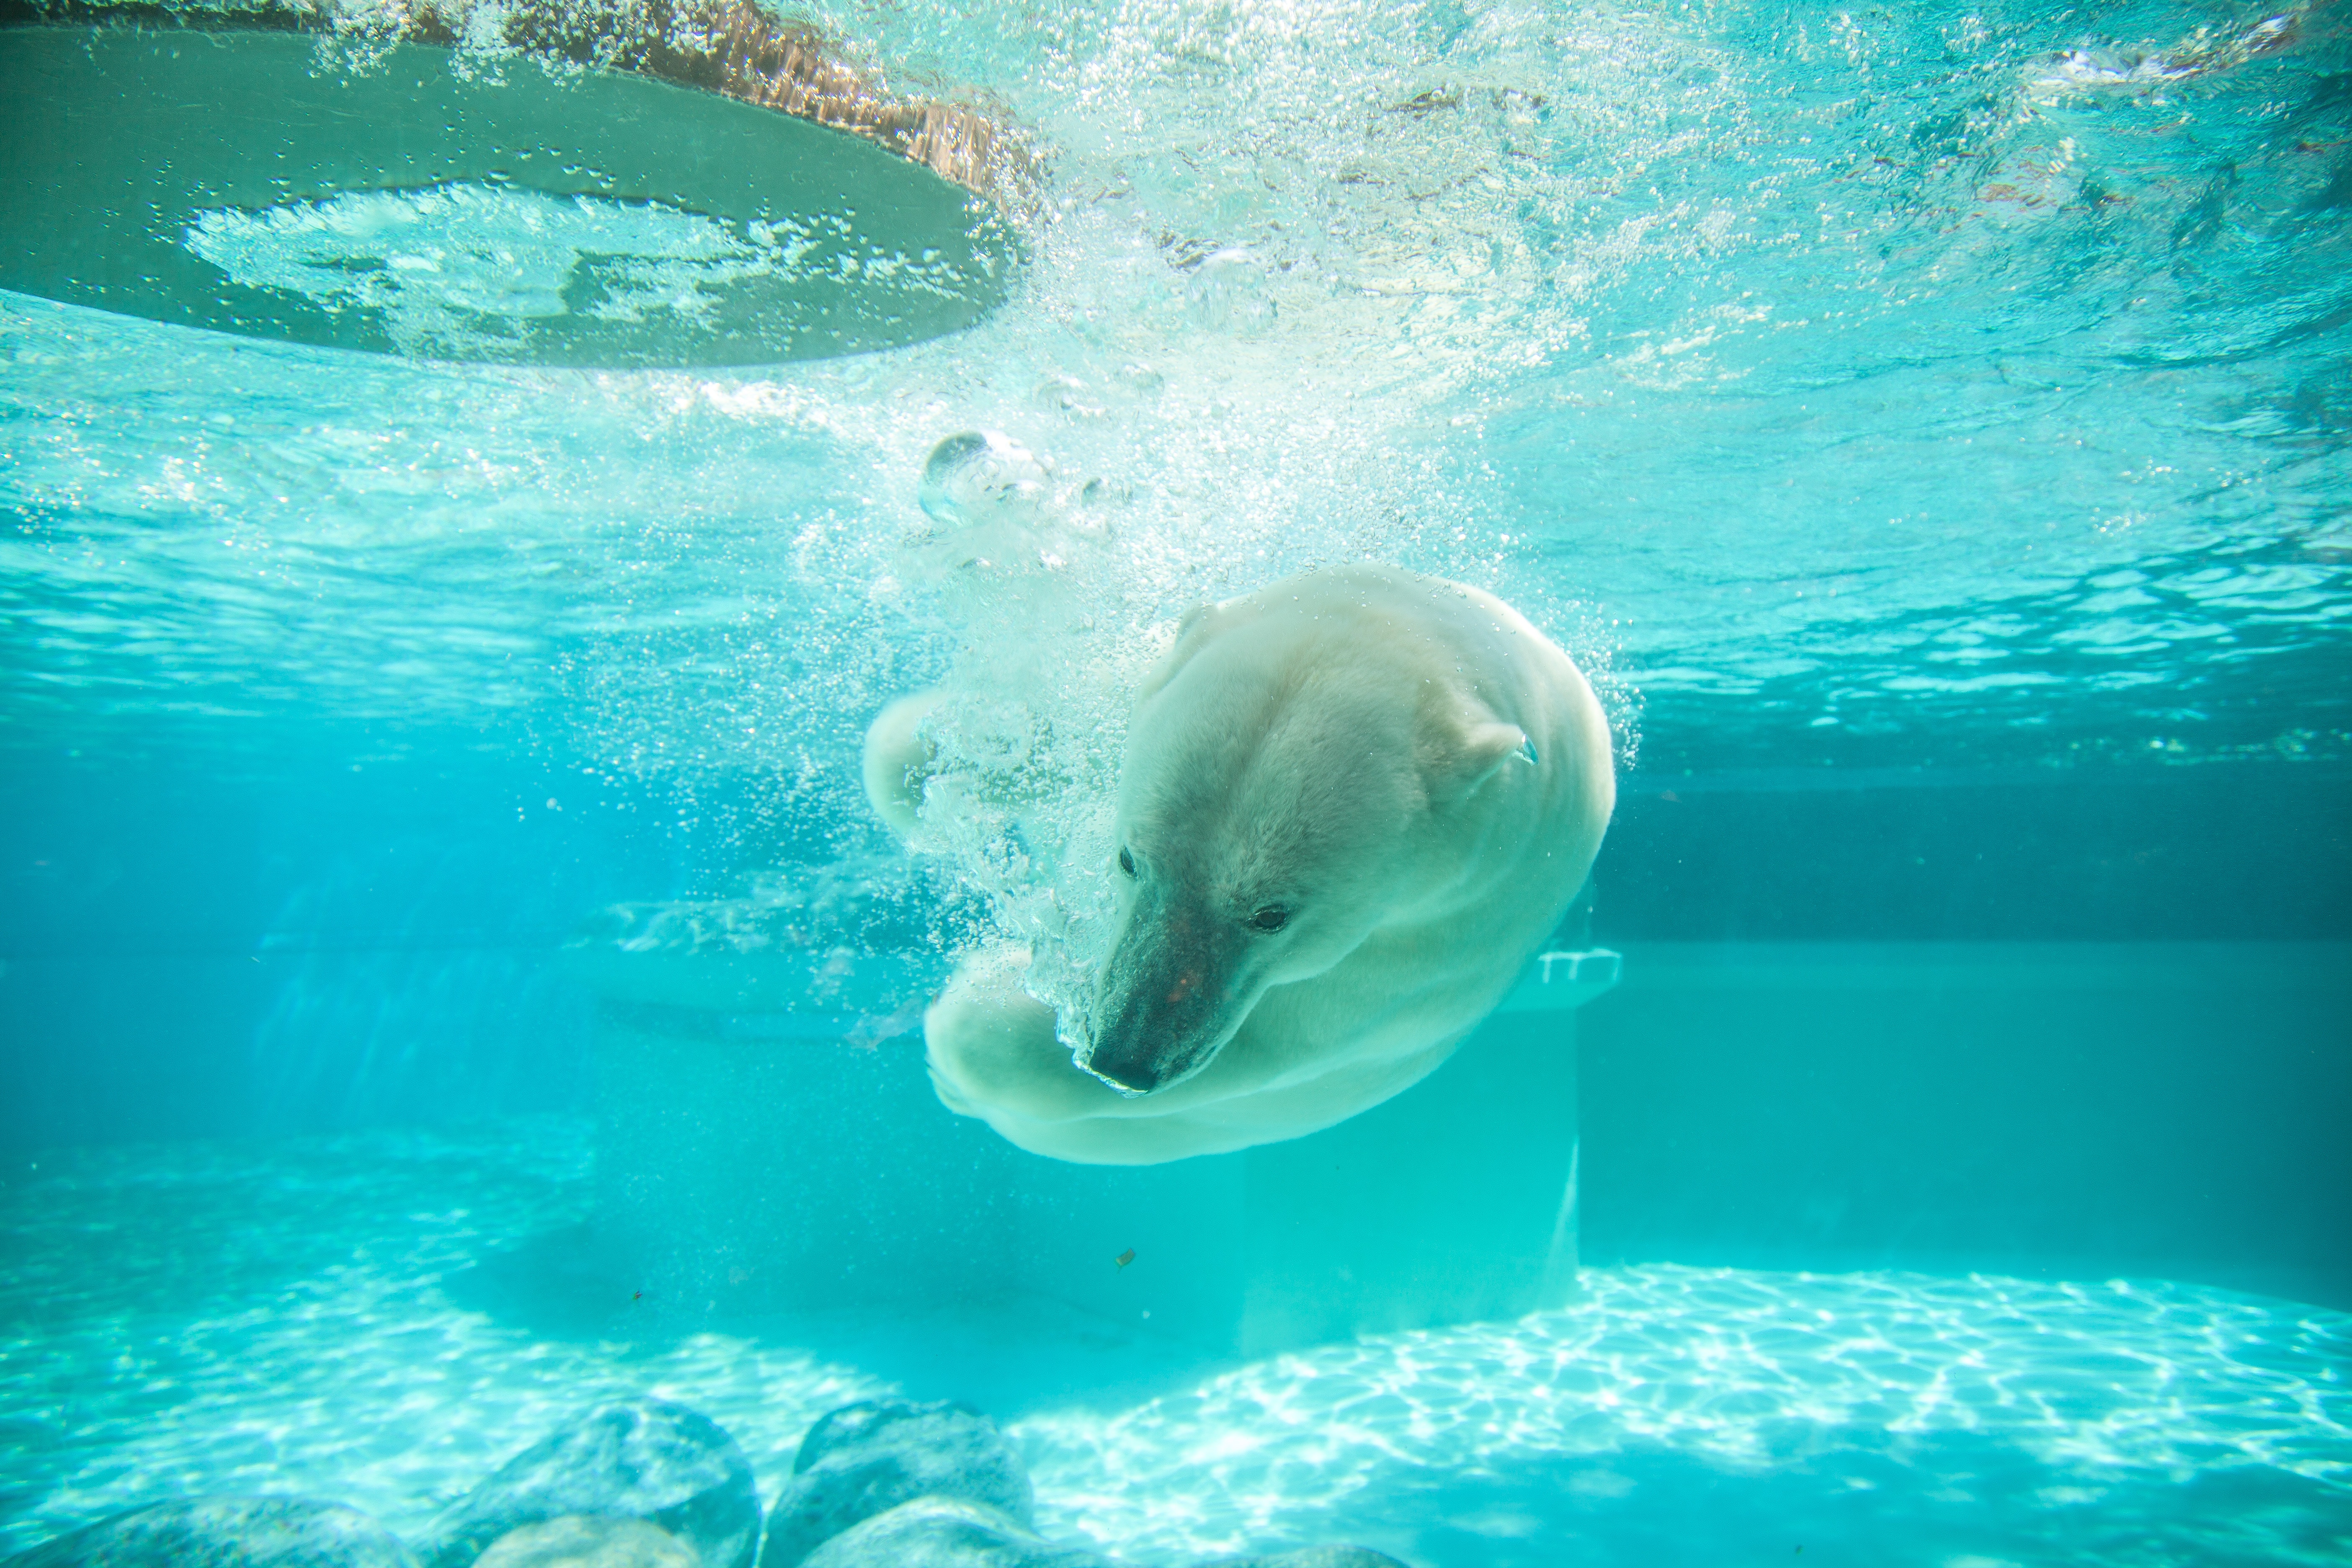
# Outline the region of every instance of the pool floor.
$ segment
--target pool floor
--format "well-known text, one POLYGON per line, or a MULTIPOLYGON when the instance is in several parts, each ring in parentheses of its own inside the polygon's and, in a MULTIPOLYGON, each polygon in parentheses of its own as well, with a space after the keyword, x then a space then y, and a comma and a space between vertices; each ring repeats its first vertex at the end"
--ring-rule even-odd
POLYGON ((629 1279, 569 1278, 561 1301, 500 1266, 586 1219, 592 1130, 580 1121, 536 1117, 453 1131, 81 1150, 10 1166, 0 1187, 0 1555, 121 1508, 194 1491, 294 1493, 350 1502, 404 1533, 561 1421, 605 1397, 648 1394, 698 1407, 735 1435, 772 1498, 805 1426, 832 1405, 887 1392, 967 1398, 1004 1421, 1032 1463, 1041 1530, 1142 1565, 1348 1540, 1433 1568, 1549 1564, 2311 1564, 2352 1562, 2352 1315, 2156 1279, 2049 1283, 1893 1273, 1806 1275, 1654 1266, 1586 1270, 1576 1304, 1515 1321, 1401 1334, 1241 1364, 1034 1300, 982 1303, 950 1316, 698 1321, 629 1279))

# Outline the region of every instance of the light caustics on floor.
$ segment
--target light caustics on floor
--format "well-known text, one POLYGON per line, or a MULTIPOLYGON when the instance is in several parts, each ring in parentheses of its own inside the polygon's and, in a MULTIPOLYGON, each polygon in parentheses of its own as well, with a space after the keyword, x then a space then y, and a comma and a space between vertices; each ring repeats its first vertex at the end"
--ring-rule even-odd
MULTIPOLYGON (((2052 1561, 2077 1562, 2032 1520, 2106 1519, 2127 1498, 2139 1538, 2216 1528, 2212 1485, 2252 1484, 2260 1516, 2211 1561, 2324 1561, 2352 1515, 2352 1316, 2158 1281, 2063 1284, 1889 1274, 1811 1277, 1658 1266, 1590 1272, 1577 1305, 1516 1322, 1405 1334, 1244 1364, 1123 1410, 1045 1410, 1013 1424, 1034 1465, 1043 1524, 1144 1563, 1349 1534, 1435 1563, 1475 1560, 1446 1546, 1456 1536, 1508 1557, 1507 1543, 1601 1563, 1668 1529, 1675 1560, 1727 1531, 1875 1531, 1924 1563, 1960 1563, 1969 1553, 1915 1540, 1942 1518, 2024 1520, 2011 1536, 2052 1561)), ((404 1530, 569 1413, 606 1395, 646 1392, 698 1405, 735 1433, 772 1492, 806 1424, 828 1406, 891 1388, 887 1378, 757 1331, 554 1340, 453 1300, 446 1282, 489 1247, 578 1221, 586 1197, 587 1129, 572 1121, 532 1121, 463 1133, 382 1133, 265 1146, 207 1145, 79 1152, 10 1172, 0 1192, 0 1246, 15 1285, 0 1327, 0 1552, 154 1496, 194 1490, 288 1491, 348 1500, 404 1530)))
POLYGON ((802 1428, 827 1407, 880 1391, 880 1381, 789 1348, 701 1334, 655 1348, 542 1340, 452 1304, 440 1284, 492 1244, 576 1220, 588 1172, 585 1129, 567 1121, 529 1121, 467 1136, 380 1134, 264 1149, 217 1145, 92 1152, 62 1170, 17 1171, 0 1201, 0 1233, 18 1289, 0 1336, 0 1442, 14 1450, 0 1552, 28 1544, 66 1525, 153 1497, 192 1491, 283 1491, 344 1499, 406 1530, 557 1422, 602 1398, 648 1393, 692 1402, 739 1436, 766 1479, 784 1474, 802 1428))
POLYGON ((2184 1481, 2205 1470, 2262 1466, 2336 1487, 2352 1520, 2352 1318, 2165 1282, 2063 1284, 1884 1273, 1815 1277, 1658 1266, 1588 1271, 1576 1306, 1511 1322, 1417 1332, 1268 1360, 1110 1418, 1031 1421, 1041 1489, 1106 1540, 1225 1547, 1290 1531, 1300 1511, 1339 1510, 1355 1491, 1396 1484, 1401 1472, 1489 1477, 1532 1459, 1556 1468, 1570 1492, 1599 1502, 1631 1498, 1664 1456, 1751 1477, 1801 1466, 1851 1488, 1877 1489, 1889 1470, 1925 1494, 1947 1491, 1938 1456, 1993 1445, 2011 1452, 2022 1495, 1980 1499, 2048 1509, 2097 1502, 2117 1480, 2184 1481))

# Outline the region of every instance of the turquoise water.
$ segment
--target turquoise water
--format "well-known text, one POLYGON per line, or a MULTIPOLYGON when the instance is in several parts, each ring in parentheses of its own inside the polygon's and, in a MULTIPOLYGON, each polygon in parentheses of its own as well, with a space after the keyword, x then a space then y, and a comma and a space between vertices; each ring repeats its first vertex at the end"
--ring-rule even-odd
MULTIPOLYGON (((404 1532, 576 1407, 627 1392, 682 1399, 734 1432, 771 1498, 816 1415, 877 1392, 968 1398, 1008 1425, 1035 1475, 1043 1529, 1145 1564, 1350 1539, 1416 1563, 2317 1563, 2352 1559, 2352 1171, 2339 1131, 2352 1112, 2352 25, 2330 6, 816 6, 853 58, 999 103, 1046 155, 1014 297, 975 329, 913 348, 761 371, 592 373, 453 365, 238 340, 5 293, 0 303, 0 1551, 183 1492, 280 1491, 349 1500, 404 1532), (1520 606, 1591 673, 1619 737, 1621 803, 1574 944, 1622 950, 1623 983, 1576 1015, 1580 1289, 1532 1312, 1254 1352, 1164 1303, 1153 1326, 965 1245, 872 1163, 1067 1194, 929 1102, 908 1025, 959 950, 1000 932, 1039 942, 1048 996, 1069 995, 1103 941, 1102 810, 1135 685, 1185 608, 1318 564, 1369 558, 1480 584, 1520 606), (808 1139, 736 1164, 707 1150, 661 1256, 582 1250, 684 1146, 614 1123, 622 1032, 828 1054, 808 1139), (1030 792, 908 861, 870 817, 856 768, 864 725, 894 695, 940 682, 956 693, 958 765, 1030 792), (781 1298, 709 1230, 761 1182, 841 1194, 806 1220, 899 1285, 834 1310, 781 1298), (1010 491, 926 510, 926 458, 971 429, 1021 447, 1010 491)), ((1120 1196, 1119 1227, 1156 1226, 1171 1186, 1120 1196)))

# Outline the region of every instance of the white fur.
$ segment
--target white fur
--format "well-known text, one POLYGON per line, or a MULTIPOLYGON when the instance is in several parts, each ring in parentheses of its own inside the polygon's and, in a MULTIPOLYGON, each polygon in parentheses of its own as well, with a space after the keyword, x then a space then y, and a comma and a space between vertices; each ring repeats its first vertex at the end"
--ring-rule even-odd
MULTIPOLYGON (((1053 1013, 1024 992, 1026 952, 1005 945, 970 957, 925 1018, 930 1068, 941 1100, 1031 1151, 1079 1163, 1150 1163, 1296 1137, 1332 1125, 1401 1091, 1438 1066, 1496 1004, 1562 915, 1591 867, 1614 802, 1611 742, 1598 701, 1570 659, 1509 606, 1481 590, 1365 565, 1310 573, 1189 616, 1173 650, 1147 681, 1133 718, 1118 793, 1118 832, 1138 875, 1123 876, 1120 931, 1096 992, 1080 1061, 1057 1039, 1053 1013)), ((894 783, 905 780, 903 739, 888 753, 894 783)), ((907 796, 886 787, 878 795, 903 811, 907 796)))
POLYGON ((921 730, 922 721, 940 703, 943 695, 934 689, 900 698, 888 704, 869 726, 863 747, 861 773, 869 802, 892 830, 903 837, 914 832, 922 805, 925 773, 934 759, 934 749, 921 730))

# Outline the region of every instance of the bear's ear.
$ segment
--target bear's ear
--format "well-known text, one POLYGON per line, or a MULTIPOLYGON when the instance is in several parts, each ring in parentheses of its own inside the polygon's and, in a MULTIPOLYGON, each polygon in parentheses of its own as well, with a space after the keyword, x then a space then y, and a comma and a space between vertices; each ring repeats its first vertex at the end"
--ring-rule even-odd
POLYGON ((1170 651, 1143 681, 1135 700, 1139 707, 1163 688, 1205 644, 1216 627, 1216 605, 1202 604, 1190 610, 1180 620, 1176 638, 1170 651))
POLYGON ((1423 778, 1432 805, 1446 809, 1468 800, 1506 767, 1516 763, 1532 763, 1536 761, 1530 739, 1518 726, 1505 722, 1481 708, 1476 715, 1443 727, 1441 739, 1426 760, 1423 778))

